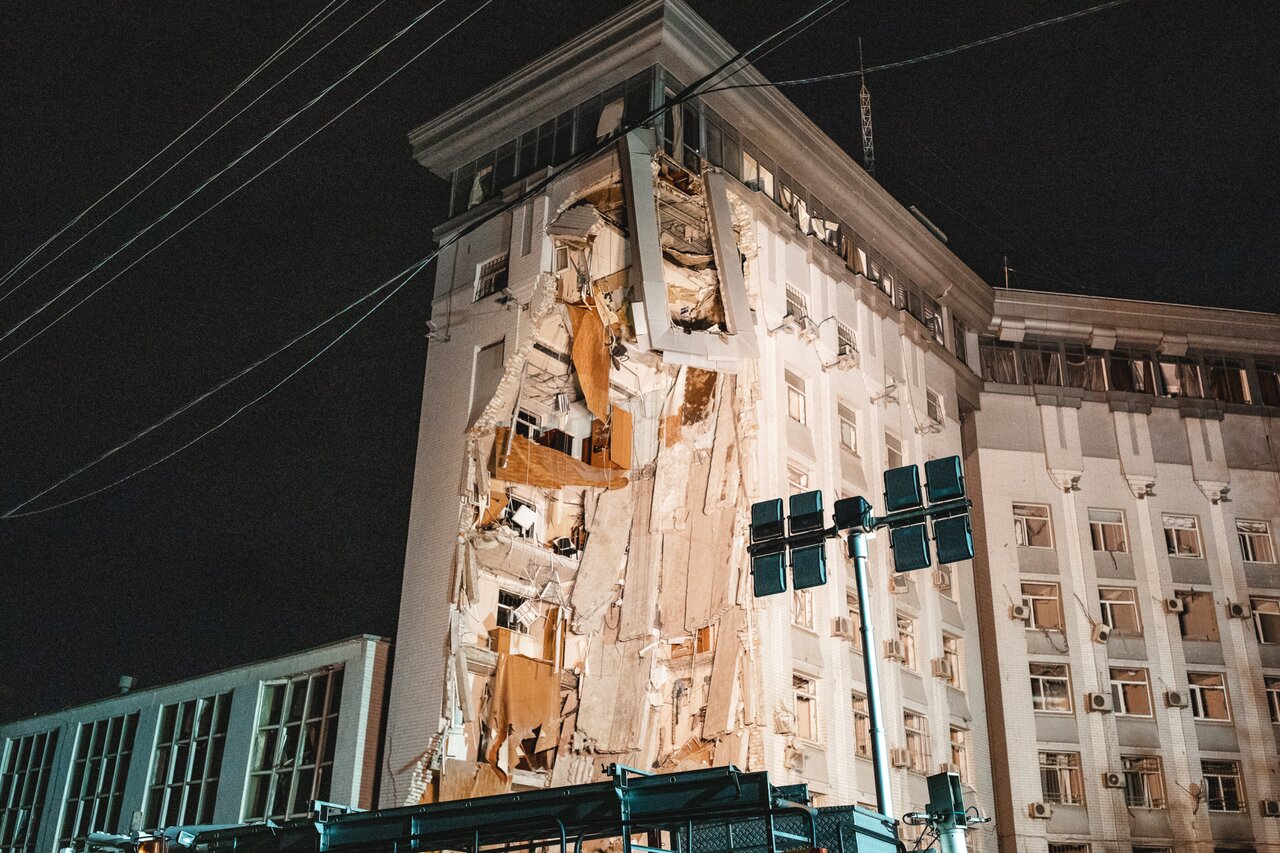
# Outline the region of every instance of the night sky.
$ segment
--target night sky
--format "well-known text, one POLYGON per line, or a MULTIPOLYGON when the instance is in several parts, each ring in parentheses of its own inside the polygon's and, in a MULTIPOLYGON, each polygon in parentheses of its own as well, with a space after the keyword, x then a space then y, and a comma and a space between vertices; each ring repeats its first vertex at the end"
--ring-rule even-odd
MULTIPOLYGON (((1280 262, 1280 16, 1270 3, 1133 2, 965 53, 872 76, 878 178, 905 204, 916 204, 949 235, 953 250, 993 285, 1008 254, 1015 286, 1276 311, 1280 262)), ((200 444, 119 487, 62 510, 0 522, 0 720, 111 694, 125 672, 144 687, 361 633, 394 634, 418 419, 431 275, 425 275, 288 385, 200 444)), ((0 367, 0 512, 9 509, 268 352, 427 253, 443 211, 444 185, 410 159, 407 131, 621 8, 623 2, 496 3, 284 162, 145 260, 0 367)), ((214 104, 320 8, 322 3, 110 3, 51 0, 8 8, 0 64, 0 273, 10 267, 214 104)), ((0 303, 0 335, 239 153, 428 5, 390 0, 92 236, 0 303)), ((867 2, 860 0, 766 58, 760 68, 774 80, 856 68, 859 34, 870 65, 917 56, 1085 7, 1088 2, 867 2)), ((475 5, 449 0, 438 12, 128 252, 67 294, 81 296, 329 118, 475 5)), ((328 340, 319 335, 28 509, 89 492, 168 453, 282 377, 328 340)), ((147 179, 375 2, 351 1, 143 175, 147 179)), ((692 2, 736 47, 750 46, 810 4, 692 2)), ((786 90, 846 150, 859 151, 855 82, 786 90)), ((58 312, 52 309, 0 345, 2 355, 58 312)), ((132 192, 115 196, 68 234, 78 235, 132 192)))

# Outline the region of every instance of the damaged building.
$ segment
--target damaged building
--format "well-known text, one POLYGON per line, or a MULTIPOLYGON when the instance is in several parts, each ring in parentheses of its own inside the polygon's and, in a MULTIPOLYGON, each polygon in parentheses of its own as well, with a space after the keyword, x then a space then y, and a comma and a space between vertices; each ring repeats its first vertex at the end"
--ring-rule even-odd
POLYGON ((906 809, 926 803, 925 775, 949 768, 961 773, 974 804, 992 811, 971 569, 967 563, 895 578, 885 542, 873 543, 871 604, 881 648, 860 648, 857 594, 839 542, 830 542, 828 585, 754 600, 746 548, 748 506, 755 500, 811 489, 879 498, 881 469, 961 452, 959 412, 976 404, 981 382, 966 363, 991 319, 992 291, 785 98, 767 87, 719 92, 658 112, 670 97, 735 54, 733 49, 681 2, 640 2, 412 133, 417 160, 451 183, 451 218, 435 232, 441 242, 476 225, 439 256, 381 799, 391 805, 593 781, 609 761, 659 771, 732 764, 808 784, 820 802, 874 804, 862 653, 880 655, 896 801, 906 809), (573 163, 542 186, 550 168, 573 163))

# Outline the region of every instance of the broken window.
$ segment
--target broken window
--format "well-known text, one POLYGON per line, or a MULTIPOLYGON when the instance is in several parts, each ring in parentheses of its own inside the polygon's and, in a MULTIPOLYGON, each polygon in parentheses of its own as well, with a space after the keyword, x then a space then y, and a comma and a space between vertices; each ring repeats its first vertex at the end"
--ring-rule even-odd
POLYGON ((1127 552, 1127 541, 1123 511, 1089 508, 1088 515, 1092 547, 1093 551, 1110 552, 1127 552))
POLYGON ((1115 714, 1122 715, 1144 717, 1152 717, 1152 702, 1147 669, 1118 668, 1112 667, 1110 671, 1111 687, 1115 714))
POLYGON ((1022 604, 1027 607, 1030 614, 1026 624, 1029 629, 1053 630, 1061 631, 1065 627, 1061 603, 1059 585, 1055 583, 1023 582, 1021 586, 1022 604))
POLYGON ((1053 539, 1048 506, 1036 504, 1014 503, 1013 508, 1015 539, 1017 546, 1037 548, 1053 548, 1053 539))
POLYGON ((32 853, 36 848, 37 835, 42 825, 42 811, 47 790, 50 786, 58 735, 57 729, 8 739, 6 753, 0 766, 0 851, 7 853, 32 853))
POLYGON ((1247 374, 1242 361, 1237 359, 1214 356, 1206 356, 1205 360, 1206 397, 1229 403, 1247 404, 1252 403, 1247 374))
POLYGON ((531 621, 527 619, 527 609, 523 610, 530 602, 526 598, 505 590, 499 590, 498 595, 495 620, 497 627, 523 634, 527 634, 531 621))
POLYGON ((1063 345, 1063 365, 1065 386, 1097 391, 1107 391, 1106 364, 1107 356, 1105 352, 1087 349, 1084 345, 1067 343, 1063 345))
POLYGON ((1062 359, 1060 345, 1056 343, 1025 341, 1020 345, 1022 373, 1025 384, 1062 385, 1062 359))
POLYGON ((815 679, 797 673, 793 675, 793 710, 796 722, 796 732, 799 737, 808 741, 817 741, 819 736, 818 726, 819 722, 815 679))
POLYGON ((707 654, 714 650, 715 642, 714 626, 705 626, 694 631, 692 636, 681 638, 672 642, 670 656, 672 660, 707 654))
POLYGON ((942 424, 944 421, 944 414, 945 410, 941 396, 936 392, 930 389, 926 389, 926 409, 927 417, 936 424, 942 424))
POLYGON ((1198 558, 1203 556, 1200 533, 1197 518, 1193 516, 1162 514, 1167 553, 1171 556, 1198 558))
POLYGON ((1280 677, 1274 676, 1264 676, 1264 685, 1269 712, 1270 721, 1274 724, 1280 724, 1280 677))
POLYGON ((846 608, 851 629, 849 639, 851 646, 855 649, 861 649, 861 614, 858 594, 852 590, 846 590, 846 608))
POLYGON ((478 301, 507 288, 508 278, 508 257, 505 253, 478 265, 473 301, 478 301))
POLYGON ((1146 808, 1159 809, 1165 807, 1165 795, 1160 758, 1153 756, 1121 756, 1121 765, 1125 783, 1126 805, 1132 808, 1146 808))
POLYGON ((917 659, 915 629, 915 620, 903 614, 897 613, 896 620, 897 639, 900 644, 901 652, 900 663, 906 669, 915 671, 917 667, 917 659))
POLYGON ((784 375, 787 392, 787 412, 790 419, 802 425, 807 424, 807 405, 805 393, 805 383, 804 379, 790 371, 784 371, 784 375))
POLYGON ((1251 597, 1250 604, 1256 633, 1259 643, 1266 644, 1280 644, 1280 598, 1251 597))
POLYGON ((837 355, 842 356, 853 356, 857 354, 857 348, 853 329, 843 323, 837 322, 837 355))
POLYGON ((838 409, 840 437, 841 447, 856 454, 858 450, 856 413, 850 408, 840 405, 838 409))
POLYGON ((808 316, 808 303, 807 296, 797 288, 788 284, 785 288, 785 316, 798 320, 805 320, 808 316))
POLYGON ((1039 752, 1039 761, 1042 784, 1043 801, 1050 804, 1079 805, 1084 804, 1084 792, 1079 753, 1069 752, 1039 752))
POLYGON ((1273 545, 1268 522, 1263 521, 1236 520, 1236 529, 1243 560, 1247 562, 1270 563, 1276 563, 1273 545))
POLYGON ((1260 393, 1260 402, 1267 406, 1280 407, 1280 364, 1258 362, 1255 366, 1260 393))
POLYGON ((910 711, 903 711, 903 718, 906 750, 908 761, 907 765, 910 770, 920 773, 925 773, 929 772, 930 756, 930 749, 927 723, 924 716, 910 711))
POLYGON ((1017 353, 1014 343, 998 340, 992 337, 982 336, 979 340, 980 366, 983 380, 1004 384, 1018 384, 1017 361, 1017 353))
POLYGON ((962 782, 967 782, 969 776, 968 765, 968 730, 952 725, 949 729, 951 763, 962 782))
POLYGON ((788 485, 792 494, 808 491, 810 482, 810 476, 805 470, 795 465, 788 465, 788 485))
POLYGON ((1212 592, 1176 591, 1175 596, 1183 603, 1183 610, 1179 615, 1181 636, 1185 639, 1192 640, 1219 641, 1217 617, 1212 592))
POLYGON ((944 679, 945 683, 953 687, 960 688, 961 684, 961 639, 957 636, 944 633, 942 637, 942 648, 945 674, 944 679))
POLYGON ((953 333, 953 344, 955 355, 959 360, 967 365, 968 339, 967 341, 968 329, 965 323, 953 315, 952 319, 953 333))
POLYGON ((524 500, 513 495, 508 495, 506 505, 503 509, 501 519, 516 533, 523 538, 533 539, 537 538, 537 529, 540 518, 535 506, 532 502, 524 500))
POLYGON ((857 756, 870 757, 871 751, 870 717, 867 696, 854 692, 851 697, 855 739, 855 748, 857 756))
POLYGON ((1203 396, 1199 365, 1194 358, 1166 356, 1161 356, 1159 363, 1164 395, 1171 397, 1189 397, 1198 398, 1203 396))
POLYGON ((1110 386, 1117 391, 1151 394, 1155 393, 1155 384, 1153 362, 1149 354, 1117 350, 1110 354, 1110 386))
POLYGON ((157 827, 208 823, 212 821, 226 737, 232 694, 228 693, 166 705, 161 709, 158 736, 152 764, 150 784, 147 791, 144 827, 157 827))
POLYGON ((1142 632, 1138 606, 1136 600, 1136 590, 1128 587, 1099 587, 1099 593, 1102 622, 1118 634, 1139 636, 1142 632))
POLYGON ((1236 813, 1246 811, 1245 799, 1239 761, 1230 760, 1201 760, 1202 776, 1204 783, 1203 795, 1207 804, 1208 811, 1236 813))
POLYGON ((814 616, 814 603, 811 589, 795 589, 792 596, 792 625, 812 631, 815 625, 814 616))
POLYGON ((263 683, 257 729, 252 752, 244 819, 250 820, 299 818, 308 814, 311 799, 328 800, 335 752, 344 669, 338 667, 263 683))
POLYGON ((885 437, 886 459, 885 464, 888 469, 898 468, 903 466, 903 453, 901 441, 896 435, 886 432, 885 437))
POLYGON ((139 714, 135 712, 79 725, 69 787, 67 791, 61 824, 61 838, 57 849, 84 849, 87 834, 96 831, 114 832, 119 828, 125 787, 128 777, 139 714))
POLYGON ((1190 704, 1194 719, 1221 721, 1230 721, 1230 714, 1224 675, 1220 673, 1200 673, 1188 672, 1188 683, 1190 704))
POLYGON ((1056 664, 1029 662, 1029 671, 1033 710, 1038 712, 1072 714, 1072 700, 1070 691, 1069 670, 1067 664, 1056 664))
POLYGON ((541 431, 541 417, 524 409, 520 409, 517 413, 515 423, 515 430, 516 434, 531 440, 535 440, 539 435, 541 431))

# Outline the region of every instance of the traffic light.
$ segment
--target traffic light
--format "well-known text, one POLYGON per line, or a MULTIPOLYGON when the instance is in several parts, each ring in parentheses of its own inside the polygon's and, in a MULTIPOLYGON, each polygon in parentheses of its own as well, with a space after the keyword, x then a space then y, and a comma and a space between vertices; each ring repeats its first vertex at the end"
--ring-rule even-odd
POLYGON ((891 530, 891 543, 896 572, 913 571, 929 567, 932 563, 929 545, 927 524, 922 522, 898 527, 891 530))
POLYGON ((934 520, 934 536, 938 562, 944 564, 968 560, 974 557, 974 546, 969 513, 965 513, 940 519, 934 520))
POLYGON ((885 492, 886 513, 890 513, 922 507, 923 501, 918 469, 914 464, 885 471, 883 477, 885 492))
POLYGON ((753 592, 756 597, 778 594, 786 591, 786 553, 785 524, 783 514, 783 503, 780 498, 754 503, 751 507, 750 539, 751 543, 751 568, 753 579, 753 592))
POLYGON ((925 463, 926 484, 929 503, 934 504, 963 498, 966 491, 961 462, 957 455, 943 458, 931 460, 925 463))

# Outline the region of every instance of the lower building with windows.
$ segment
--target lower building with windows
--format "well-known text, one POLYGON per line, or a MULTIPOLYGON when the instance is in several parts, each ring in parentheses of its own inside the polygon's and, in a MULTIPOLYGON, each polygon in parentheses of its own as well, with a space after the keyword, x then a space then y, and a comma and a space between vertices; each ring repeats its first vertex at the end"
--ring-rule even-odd
POLYGON ((980 639, 1001 850, 1038 853, 1146 853, 1280 850, 1280 789, 1277 735, 1280 718, 1280 572, 1274 535, 1280 519, 1280 466, 1273 420, 1280 412, 1280 319, 1276 315, 997 289, 993 322, 979 344, 982 404, 965 421, 966 468, 975 505, 980 639))
POLYGON ((371 636, 359 636, 299 653, 162 686, 128 691, 88 704, 0 725, 0 853, 51 853, 69 848, 81 850, 88 832, 115 833, 180 825, 219 824, 306 816, 316 800, 367 809, 374 803, 390 642, 371 636))

